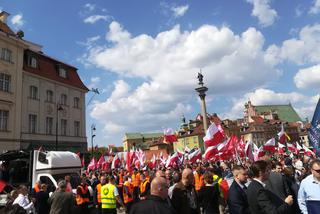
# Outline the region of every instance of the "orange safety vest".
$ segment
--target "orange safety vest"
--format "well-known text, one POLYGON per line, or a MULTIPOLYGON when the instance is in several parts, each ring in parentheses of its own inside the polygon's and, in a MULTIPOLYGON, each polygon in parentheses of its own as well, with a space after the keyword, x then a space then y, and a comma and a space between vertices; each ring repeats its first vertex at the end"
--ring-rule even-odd
POLYGON ((102 186, 100 182, 96 187, 97 191, 97 201, 100 205, 101 203, 101 186, 102 186))
POLYGON ((118 187, 122 187, 123 185, 123 178, 122 174, 117 175, 119 176, 119 182, 118 187))
POLYGON ((144 193, 146 190, 147 183, 149 182, 147 179, 143 181, 140 185, 140 193, 144 193))
POLYGON ((128 183, 130 182, 126 182, 125 181, 124 186, 127 187, 128 190, 131 196, 130 196, 125 192, 125 188, 124 187, 123 189, 123 193, 124 203, 126 204, 132 201, 133 201, 133 188, 132 184, 128 183))
POLYGON ((135 174, 132 174, 132 178, 133 186, 135 187, 139 187, 140 185, 140 175, 138 172, 135 176, 135 174))
POLYGON ((80 188, 81 192, 81 194, 79 194, 77 193, 76 197, 76 201, 77 205, 80 205, 84 203, 89 202, 89 198, 87 196, 83 196, 88 193, 88 188, 87 186, 84 188, 80 185, 77 187, 80 188))
POLYGON ((196 191, 199 191, 200 190, 203 185, 204 187, 204 182, 203 175, 199 175, 198 173, 195 173, 194 177, 195 181, 195 187, 196 191))
POLYGON ((34 188, 35 193, 38 193, 40 190, 40 185, 38 184, 36 184, 34 188))

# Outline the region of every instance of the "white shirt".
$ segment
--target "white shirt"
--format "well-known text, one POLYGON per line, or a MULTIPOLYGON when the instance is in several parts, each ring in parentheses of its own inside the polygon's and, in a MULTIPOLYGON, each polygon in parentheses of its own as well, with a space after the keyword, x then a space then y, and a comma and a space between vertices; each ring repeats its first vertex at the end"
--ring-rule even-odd
POLYGON ((28 212, 26 213, 30 213, 34 211, 34 207, 33 202, 30 202, 28 198, 28 196, 25 196, 21 194, 19 194, 17 198, 14 200, 13 204, 18 204, 28 212))
POLYGON ((259 180, 259 179, 254 178, 252 179, 258 182, 265 188, 266 184, 259 180))

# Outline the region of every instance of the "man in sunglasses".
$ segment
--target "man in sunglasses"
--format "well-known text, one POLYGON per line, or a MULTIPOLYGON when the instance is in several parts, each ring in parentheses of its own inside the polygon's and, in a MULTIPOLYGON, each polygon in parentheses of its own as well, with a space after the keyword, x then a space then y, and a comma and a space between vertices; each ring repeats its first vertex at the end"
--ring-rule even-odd
POLYGON ((310 167, 312 174, 308 176, 304 179, 302 180, 298 194, 298 201, 300 209, 301 210, 303 214, 310 214, 315 213, 311 210, 319 210, 320 206, 320 161, 319 159, 315 159, 310 163, 310 167))

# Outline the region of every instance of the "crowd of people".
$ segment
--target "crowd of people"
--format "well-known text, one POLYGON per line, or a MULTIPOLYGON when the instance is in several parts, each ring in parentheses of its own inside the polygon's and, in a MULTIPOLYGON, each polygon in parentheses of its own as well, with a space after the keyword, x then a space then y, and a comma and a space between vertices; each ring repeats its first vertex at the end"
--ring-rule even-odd
POLYGON ((288 156, 279 156, 275 157, 271 154, 267 154, 259 160, 254 162, 247 159, 224 161, 201 161, 191 164, 180 164, 167 168, 160 165, 153 169, 146 168, 128 170, 123 168, 111 169, 104 171, 99 170, 82 174, 76 192, 72 192, 70 181, 70 176, 66 176, 64 180, 59 181, 57 189, 50 193, 45 183, 38 182, 32 190, 28 191, 27 187, 22 185, 17 190, 13 190, 8 197, 6 213, 62 214, 73 213, 105 213, 154 214, 166 213, 171 214, 222 214, 226 213, 235 214, 262 214, 301 213, 305 214, 319 213, 320 189, 320 159, 303 156, 293 158, 288 156))

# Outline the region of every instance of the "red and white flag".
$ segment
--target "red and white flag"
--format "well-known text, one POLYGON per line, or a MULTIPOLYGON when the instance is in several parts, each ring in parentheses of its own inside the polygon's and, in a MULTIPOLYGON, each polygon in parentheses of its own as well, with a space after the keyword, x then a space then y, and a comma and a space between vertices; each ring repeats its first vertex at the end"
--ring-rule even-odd
POLYGON ((221 143, 224 138, 224 136, 222 132, 219 129, 213 122, 209 127, 204 138, 203 139, 205 144, 207 148, 213 146, 215 146, 221 143))
POLYGON ((115 155, 112 161, 111 168, 111 169, 115 169, 119 167, 119 165, 121 162, 119 157, 118 154, 115 154, 115 155))
POLYGON ((201 151, 202 150, 198 149, 192 152, 193 153, 188 154, 188 159, 190 163, 194 163, 198 160, 201 160, 202 156, 201 151))
POLYGON ((315 153, 306 146, 303 144, 302 145, 304 152, 307 156, 315 156, 315 153))
POLYGON ((179 156, 177 152, 176 152, 171 156, 169 156, 166 163, 166 167, 173 166, 174 163, 177 163, 178 159, 179 161, 179 156))
POLYGON ((247 157, 251 160, 254 161, 254 151, 253 151, 254 149, 251 141, 247 141, 245 147, 245 149, 244 149, 246 157, 247 157))
POLYGON ((154 169, 156 166, 156 157, 153 153, 153 156, 148 165, 150 169, 154 169))
POLYGON ((285 153, 285 145, 281 144, 279 144, 278 147, 278 153, 282 155, 285 153))
POLYGON ((276 150, 276 143, 274 138, 269 139, 264 145, 263 148, 264 151, 276 152, 277 148, 276 150))
POLYGON ((88 166, 88 171, 92 171, 96 169, 97 162, 96 161, 95 157, 93 157, 90 162, 88 166))
POLYGON ((297 149, 294 144, 290 143, 287 143, 287 147, 289 151, 295 154, 297 154, 297 149))
POLYGON ((170 143, 177 142, 177 137, 174 132, 173 129, 169 128, 167 129, 165 129, 164 132, 164 142, 166 143, 170 143))
POLYGON ((284 144, 285 144, 285 143, 287 139, 290 140, 290 138, 286 133, 284 130, 283 124, 282 124, 280 132, 276 135, 278 135, 279 143, 284 144))
POLYGON ((96 169, 101 168, 105 161, 105 159, 103 155, 102 154, 98 161, 96 167, 98 168, 96 169))
POLYGON ((207 148, 205 152, 204 157, 206 160, 209 160, 215 157, 215 156, 218 152, 217 146, 211 146, 207 148))

